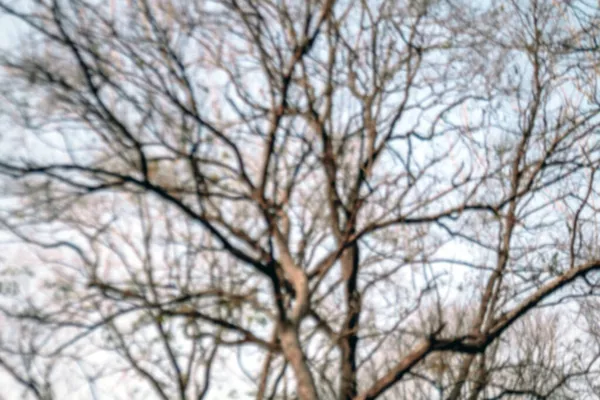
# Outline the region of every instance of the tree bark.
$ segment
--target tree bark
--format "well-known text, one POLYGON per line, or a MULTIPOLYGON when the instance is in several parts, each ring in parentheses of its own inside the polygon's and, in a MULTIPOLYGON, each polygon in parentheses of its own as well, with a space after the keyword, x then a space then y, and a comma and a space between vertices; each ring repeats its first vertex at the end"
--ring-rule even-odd
POLYGON ((360 295, 357 286, 357 279, 359 260, 359 253, 358 246, 355 244, 345 252, 341 259, 342 265, 343 277, 345 281, 345 288, 346 314, 340 339, 341 359, 341 368, 339 400, 349 400, 354 398, 357 394, 356 369, 357 371, 356 352, 358 341, 358 330, 361 307, 360 295))
POLYGON ((314 381, 311 373, 306 362, 306 359, 302 350, 299 339, 297 326, 289 323, 284 323, 279 335, 282 350, 286 359, 292 367, 296 380, 298 398, 301 400, 315 400, 318 398, 314 381))

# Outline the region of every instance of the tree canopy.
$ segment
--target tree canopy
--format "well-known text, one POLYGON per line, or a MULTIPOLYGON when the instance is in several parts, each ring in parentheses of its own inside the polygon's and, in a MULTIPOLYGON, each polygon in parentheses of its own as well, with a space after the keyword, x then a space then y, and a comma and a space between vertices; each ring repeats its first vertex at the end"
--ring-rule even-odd
POLYGON ((1 245, 11 256, 0 267, 28 270, 31 291, 0 303, 3 327, 0 337, 0 372, 31 398, 134 399, 213 399, 224 398, 289 399, 576 399, 600 397, 600 332, 597 297, 600 292, 599 162, 600 158, 600 8, 593 0, 493 0, 478 2, 458 0, 111 0, 0 0, 0 19, 16 27, 0 53, 0 194, 0 229, 13 239, 1 245))

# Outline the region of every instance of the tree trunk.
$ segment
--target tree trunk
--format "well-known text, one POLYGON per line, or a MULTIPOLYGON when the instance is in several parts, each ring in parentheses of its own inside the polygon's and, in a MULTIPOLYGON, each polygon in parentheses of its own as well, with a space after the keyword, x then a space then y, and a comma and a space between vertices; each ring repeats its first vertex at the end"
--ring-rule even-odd
POLYGON ((314 381, 307 364, 299 339, 297 326, 289 323, 284 323, 279 335, 283 353, 286 359, 292 367, 296 380, 298 398, 301 400, 315 400, 318 398, 314 381))
POLYGON ((357 286, 357 279, 359 259, 358 245, 355 245, 346 251, 342 258, 342 265, 343 277, 345 281, 345 288, 346 314, 340 340, 341 358, 341 369, 339 400, 352 400, 357 394, 357 383, 356 371, 357 367, 356 358, 356 352, 358 341, 358 327, 361 309, 361 304, 360 297, 357 286))

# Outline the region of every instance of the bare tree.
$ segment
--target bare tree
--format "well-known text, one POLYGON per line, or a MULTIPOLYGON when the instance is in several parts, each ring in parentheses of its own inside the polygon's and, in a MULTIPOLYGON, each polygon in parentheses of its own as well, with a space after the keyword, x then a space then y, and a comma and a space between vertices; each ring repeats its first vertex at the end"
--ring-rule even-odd
POLYGON ((66 385, 83 382, 82 398, 220 398, 218 384, 249 388, 240 395, 261 399, 356 399, 394 398, 435 399, 566 398, 594 394, 599 351, 589 305, 598 292, 599 247, 598 194, 600 99, 598 82, 600 11, 592 1, 523 0, 475 2, 456 0, 316 0, 126 1, 58 0, 0 1, 1 16, 18 27, 18 41, 2 52, 2 152, 0 172, 3 195, 0 223, 25 248, 37 253, 34 275, 41 286, 17 305, 1 307, 7 325, 22 332, 0 340, 0 368, 39 400, 58 397, 66 385))

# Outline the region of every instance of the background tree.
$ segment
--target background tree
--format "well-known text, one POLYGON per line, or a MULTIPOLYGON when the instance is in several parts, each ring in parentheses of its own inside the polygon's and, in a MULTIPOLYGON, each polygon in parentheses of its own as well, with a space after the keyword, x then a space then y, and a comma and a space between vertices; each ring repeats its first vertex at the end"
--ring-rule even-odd
POLYGON ((598 83, 600 11, 592 1, 408 1, 148 0, 126 1, 58 0, 0 1, 3 19, 18 26, 17 41, 6 47, 0 58, 2 68, 2 227, 40 257, 32 271, 39 286, 20 303, 2 307, 7 329, 0 343, 0 368, 34 398, 60 398, 76 389, 82 398, 220 398, 219 382, 245 389, 227 394, 260 398, 339 399, 412 398, 416 399, 579 398, 597 393, 598 342, 590 304, 597 292, 600 259, 597 215, 600 105, 598 83))

